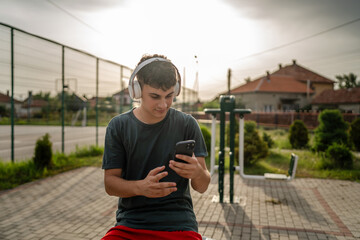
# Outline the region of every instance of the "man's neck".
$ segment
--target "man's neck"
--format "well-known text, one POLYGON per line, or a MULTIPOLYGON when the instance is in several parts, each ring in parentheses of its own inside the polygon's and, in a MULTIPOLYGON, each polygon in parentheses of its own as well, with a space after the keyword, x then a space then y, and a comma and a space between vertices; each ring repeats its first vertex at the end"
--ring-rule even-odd
POLYGON ((140 121, 146 124, 155 124, 163 120, 166 116, 162 118, 158 118, 154 117, 146 111, 145 110, 140 107, 142 106, 135 108, 133 112, 136 118, 140 121))

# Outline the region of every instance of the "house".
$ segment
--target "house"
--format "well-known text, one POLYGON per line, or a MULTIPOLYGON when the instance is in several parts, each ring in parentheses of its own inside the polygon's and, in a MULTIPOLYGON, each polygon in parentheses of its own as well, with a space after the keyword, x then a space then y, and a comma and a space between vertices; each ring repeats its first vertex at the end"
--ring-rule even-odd
POLYGON ((19 112, 19 117, 34 117, 35 114, 41 115, 43 108, 48 107, 48 102, 42 99, 33 99, 29 102, 28 98, 27 100, 26 98, 23 103, 19 112))
POLYGON ((338 109, 347 112, 360 113, 360 87, 355 88, 343 89, 334 90, 330 89, 324 91, 317 96, 312 100, 312 108, 316 110, 321 110, 325 108, 330 109, 338 109))
POLYGON ((314 90, 314 94, 313 97, 315 97, 319 94, 324 90, 331 89, 333 89, 335 81, 329 79, 321 75, 303 67, 297 64, 296 60, 293 60, 293 64, 284 67, 283 68, 281 64, 279 64, 279 69, 273 73, 271 74, 284 75, 291 76, 295 78, 296 80, 301 82, 305 84, 309 83, 310 87, 310 88, 314 90))
POLYGON ((116 104, 119 105, 122 103, 122 105, 126 106, 131 105, 132 102, 130 97, 128 88, 126 88, 112 95, 113 99, 114 99, 116 104))
POLYGON ((326 78, 303 67, 298 65, 294 59, 293 64, 283 67, 280 64, 278 70, 272 73, 268 72, 266 75, 235 88, 231 89, 230 94, 235 96, 237 103, 241 102, 243 108, 249 108, 255 111, 262 111, 266 112, 296 110, 303 108, 309 105, 314 96, 316 96, 326 89, 333 89, 334 81, 326 78))
MULTIPOLYGON (((11 96, 9 95, 9 91, 7 91, 7 94, 4 94, 0 92, 0 106, 3 106, 6 110, 10 111, 11 107, 11 96)), ((19 112, 21 108, 22 102, 14 98, 14 102, 15 114, 19 112)))

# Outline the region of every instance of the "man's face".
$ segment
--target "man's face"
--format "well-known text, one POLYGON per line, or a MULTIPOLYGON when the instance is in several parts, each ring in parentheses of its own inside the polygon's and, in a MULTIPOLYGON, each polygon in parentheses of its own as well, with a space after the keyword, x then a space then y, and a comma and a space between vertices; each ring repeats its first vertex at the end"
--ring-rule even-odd
POLYGON ((166 116, 167 112, 171 106, 173 101, 174 95, 174 86, 169 89, 165 91, 164 90, 151 87, 150 85, 144 84, 142 88, 142 96, 141 107, 146 115, 147 120, 151 122, 156 122, 160 121, 166 116))

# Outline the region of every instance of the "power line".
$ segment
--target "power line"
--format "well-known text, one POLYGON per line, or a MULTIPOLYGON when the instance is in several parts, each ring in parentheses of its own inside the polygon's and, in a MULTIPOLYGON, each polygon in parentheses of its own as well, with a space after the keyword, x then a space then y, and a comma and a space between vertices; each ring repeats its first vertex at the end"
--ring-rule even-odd
POLYGON ((313 38, 318 36, 329 32, 343 27, 350 24, 360 21, 360 18, 358 18, 353 20, 339 25, 325 30, 311 35, 307 36, 291 42, 284 44, 259 52, 245 56, 234 61, 237 61, 242 60, 256 56, 261 55, 265 53, 280 49, 294 44, 297 43, 313 38))
POLYGON ((90 25, 85 22, 81 19, 71 13, 65 9, 61 7, 57 4, 56 4, 50 0, 47 0, 48 2, 54 6, 67 14, 81 23, 92 30, 100 34, 102 34, 102 33, 90 25))

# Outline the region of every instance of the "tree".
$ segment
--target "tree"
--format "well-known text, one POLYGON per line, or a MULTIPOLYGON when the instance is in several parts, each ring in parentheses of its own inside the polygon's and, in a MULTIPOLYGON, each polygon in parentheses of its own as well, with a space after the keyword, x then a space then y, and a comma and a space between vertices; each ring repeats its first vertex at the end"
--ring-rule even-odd
POLYGON ((333 168, 348 169, 352 169, 353 167, 353 156, 348 147, 342 144, 334 143, 330 146, 329 146, 325 153, 327 158, 330 163, 330 167, 333 168))
POLYGON ((203 109, 208 108, 210 109, 215 108, 220 108, 220 103, 218 99, 217 99, 210 101, 203 104, 203 109))
POLYGON ((36 167, 40 169, 51 166, 52 156, 52 142, 48 139, 50 139, 50 136, 47 132, 45 135, 37 140, 36 143, 33 160, 36 167))
POLYGON ((251 165, 255 163, 258 159, 265 158, 268 154, 268 145, 263 141, 259 135, 258 131, 256 129, 256 122, 252 121, 246 121, 244 125, 244 164, 247 165, 251 165))
POLYGON ((346 146, 349 146, 349 135, 347 131, 348 129, 348 124, 344 121, 342 116, 339 110, 325 110, 319 114, 319 125, 315 131, 315 144, 314 149, 317 151, 325 151, 328 147, 334 143, 343 144, 346 146))
POLYGON ((289 136, 289 140, 293 148, 298 149, 304 148, 307 146, 309 139, 308 135, 308 131, 303 121, 299 120, 295 120, 291 126, 290 127, 289 136))
POLYGON ((335 76, 338 81, 338 85, 340 89, 347 89, 356 87, 360 87, 360 81, 357 81, 357 75, 356 75, 352 73, 347 74, 349 75, 344 74, 341 76, 342 75, 337 75, 335 76))
POLYGON ((350 138, 354 146, 357 151, 360 151, 360 118, 356 118, 351 124, 350 129, 350 138))

